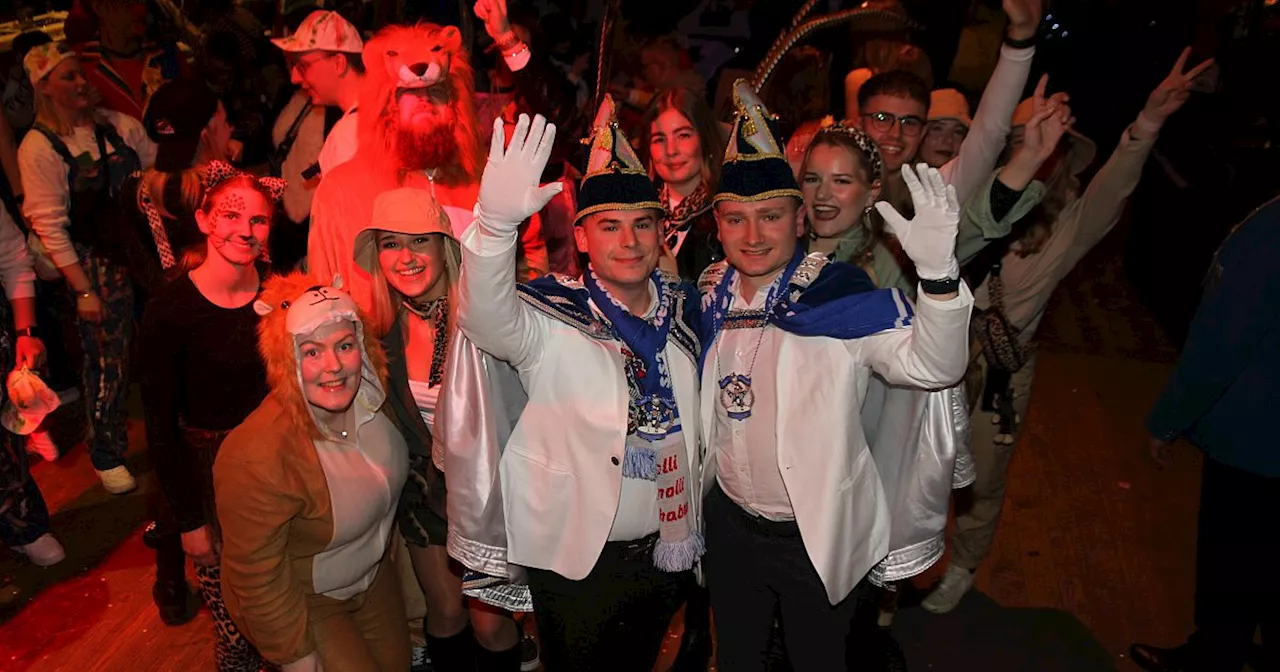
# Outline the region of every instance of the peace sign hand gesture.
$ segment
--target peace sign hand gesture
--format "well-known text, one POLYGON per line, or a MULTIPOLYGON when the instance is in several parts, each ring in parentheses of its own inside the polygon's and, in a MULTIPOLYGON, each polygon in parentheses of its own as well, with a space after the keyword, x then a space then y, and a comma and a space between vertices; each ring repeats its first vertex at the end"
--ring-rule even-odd
POLYGON ((1214 64, 1214 59, 1210 58, 1188 71, 1183 72, 1192 49, 1188 46, 1183 51, 1167 77, 1160 83, 1150 95, 1142 114, 1151 121, 1161 124, 1184 104, 1189 97, 1193 82, 1202 73, 1214 64))

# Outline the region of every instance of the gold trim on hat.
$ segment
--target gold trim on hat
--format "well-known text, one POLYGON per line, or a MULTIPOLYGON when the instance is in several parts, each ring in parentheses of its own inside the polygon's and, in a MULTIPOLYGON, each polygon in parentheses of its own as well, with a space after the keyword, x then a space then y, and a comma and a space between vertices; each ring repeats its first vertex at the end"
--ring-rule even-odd
POLYGON ((803 200, 803 194, 797 189, 785 188, 765 191, 751 196, 746 196, 729 193, 720 193, 715 196, 712 201, 713 205, 722 201, 726 201, 742 203, 752 203, 779 197, 788 196, 803 200))
POLYGON ((587 179, 601 175, 630 174, 648 176, 648 172, 643 169, 630 168, 622 167, 618 162, 614 162, 600 169, 587 173, 583 178, 582 182, 585 183, 587 179))
POLYGON ((575 225, 583 218, 589 215, 604 211, 616 210, 619 211, 652 210, 663 211, 663 205, 657 201, 647 201, 635 203, 603 203, 590 206, 578 212, 575 217, 574 222, 575 225))

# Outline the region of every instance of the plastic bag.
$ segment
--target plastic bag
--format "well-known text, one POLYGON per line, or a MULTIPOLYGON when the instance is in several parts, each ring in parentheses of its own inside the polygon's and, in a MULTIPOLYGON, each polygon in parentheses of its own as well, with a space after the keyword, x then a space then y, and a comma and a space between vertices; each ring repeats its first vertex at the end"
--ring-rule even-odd
POLYGON ((36 373, 24 367, 12 371, 7 378, 8 402, 0 415, 0 424, 13 433, 26 436, 36 430, 46 415, 58 408, 60 400, 57 394, 44 383, 36 373))

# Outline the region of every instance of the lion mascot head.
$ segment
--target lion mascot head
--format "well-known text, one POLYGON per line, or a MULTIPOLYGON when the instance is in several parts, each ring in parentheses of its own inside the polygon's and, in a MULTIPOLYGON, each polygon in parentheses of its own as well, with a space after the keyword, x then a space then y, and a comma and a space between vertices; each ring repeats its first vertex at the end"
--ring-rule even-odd
POLYGON ((367 72, 359 104, 360 146, 377 169, 395 170, 397 174, 417 170, 434 171, 433 179, 448 186, 478 182, 484 163, 480 129, 475 110, 473 72, 457 27, 420 23, 412 26, 387 26, 364 45, 363 60, 367 72))

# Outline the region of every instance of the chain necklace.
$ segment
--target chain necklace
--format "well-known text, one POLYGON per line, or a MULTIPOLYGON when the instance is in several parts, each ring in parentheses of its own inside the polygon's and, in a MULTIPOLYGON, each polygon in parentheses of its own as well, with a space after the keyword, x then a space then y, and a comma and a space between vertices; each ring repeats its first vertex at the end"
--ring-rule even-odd
MULTIPOLYGON (((716 378, 720 389, 719 400, 731 420, 745 420, 751 416, 756 397, 752 388, 752 375, 760 347, 772 313, 782 295, 780 287, 775 286, 770 289, 759 327, 760 331, 753 350, 750 364, 745 375, 733 372, 722 378, 720 374, 720 354, 723 344, 723 339, 718 339, 716 345, 716 378)), ((730 316, 730 309, 726 308, 726 318, 730 316)), ((731 293, 730 307, 734 298, 731 293)))
POLYGON ((428 382, 428 387, 435 387, 440 383, 444 364, 448 339, 449 306, 447 294, 438 298, 426 301, 416 302, 410 299, 403 300, 402 304, 409 312, 424 321, 435 325, 435 333, 432 358, 428 382))

